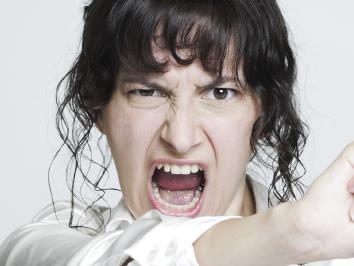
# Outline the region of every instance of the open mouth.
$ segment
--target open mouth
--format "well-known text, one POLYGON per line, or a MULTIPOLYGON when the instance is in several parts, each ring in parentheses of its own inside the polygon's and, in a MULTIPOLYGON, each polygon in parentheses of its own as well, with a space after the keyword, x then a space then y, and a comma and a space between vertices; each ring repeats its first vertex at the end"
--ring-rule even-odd
POLYGON ((167 215, 178 216, 183 216, 194 217, 198 214, 201 207, 202 198, 205 185, 205 181, 204 170, 196 165, 184 165, 182 166, 166 164, 159 164, 154 171, 151 180, 151 191, 150 199, 154 208, 167 215))

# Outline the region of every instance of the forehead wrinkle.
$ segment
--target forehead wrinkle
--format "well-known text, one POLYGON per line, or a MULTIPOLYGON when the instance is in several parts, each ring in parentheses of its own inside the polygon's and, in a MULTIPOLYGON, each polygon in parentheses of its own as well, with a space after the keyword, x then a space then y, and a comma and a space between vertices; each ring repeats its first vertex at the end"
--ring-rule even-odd
MULTIPOLYGON (((164 76, 168 73, 160 74, 151 74, 146 76, 137 74, 133 75, 123 76, 120 80, 124 83, 136 83, 148 86, 153 88, 164 89, 170 91, 178 88, 180 84, 180 81, 177 77, 176 86, 169 86, 170 81, 169 81, 168 77, 164 76)), ((226 76, 210 76, 207 78, 208 82, 201 84, 192 84, 198 88, 204 88, 209 89, 217 87, 227 83, 232 83, 238 86, 236 79, 232 76, 224 75, 226 76)))
POLYGON ((120 82, 125 83, 139 84, 144 85, 151 88, 163 89, 164 90, 170 91, 173 89, 161 83, 156 76, 157 75, 149 75, 145 76, 142 74, 133 74, 135 75, 131 75, 123 77, 120 80, 120 82))

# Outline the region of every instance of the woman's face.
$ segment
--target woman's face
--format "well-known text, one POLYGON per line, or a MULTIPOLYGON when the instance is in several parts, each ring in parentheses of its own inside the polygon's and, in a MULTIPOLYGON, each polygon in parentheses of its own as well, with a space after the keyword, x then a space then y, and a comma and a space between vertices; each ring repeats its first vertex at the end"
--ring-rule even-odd
POLYGON ((236 85, 231 78, 231 72, 225 69, 222 80, 217 79, 204 71, 198 62, 185 66, 178 65, 171 58, 168 73, 132 78, 122 74, 118 80, 118 86, 109 103, 102 111, 102 119, 99 126, 106 136, 116 165, 124 201, 135 217, 139 217, 148 210, 156 209, 168 215, 193 217, 211 215, 241 215, 247 190, 245 179, 246 167, 251 155, 250 138, 253 126, 260 113, 258 101, 236 85))

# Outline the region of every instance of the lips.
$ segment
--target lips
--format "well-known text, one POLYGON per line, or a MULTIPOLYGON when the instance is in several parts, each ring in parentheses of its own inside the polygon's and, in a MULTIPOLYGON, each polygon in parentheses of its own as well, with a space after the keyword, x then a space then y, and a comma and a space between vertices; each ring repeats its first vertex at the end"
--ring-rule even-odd
POLYGON ((159 211, 164 214, 172 216, 180 216, 193 217, 197 216, 200 211, 205 196, 204 187, 207 183, 206 177, 207 167, 203 164, 199 162, 188 160, 157 160, 153 162, 147 182, 149 199, 152 206, 159 211), (168 172, 169 166, 170 165, 175 168, 181 167, 188 168, 187 164, 200 167, 198 172, 186 174, 172 173, 168 172), (166 170, 162 165, 165 165, 166 170))

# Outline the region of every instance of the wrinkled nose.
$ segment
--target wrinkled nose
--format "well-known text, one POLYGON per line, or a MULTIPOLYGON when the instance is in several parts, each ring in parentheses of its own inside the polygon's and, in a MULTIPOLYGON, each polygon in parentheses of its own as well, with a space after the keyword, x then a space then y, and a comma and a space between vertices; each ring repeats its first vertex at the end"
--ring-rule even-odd
POLYGON ((189 152, 196 146, 201 142, 201 130, 197 122, 196 115, 193 111, 193 105, 187 106, 181 106, 172 110, 166 119, 161 131, 161 137, 164 143, 175 153, 181 155, 187 154, 189 152))

